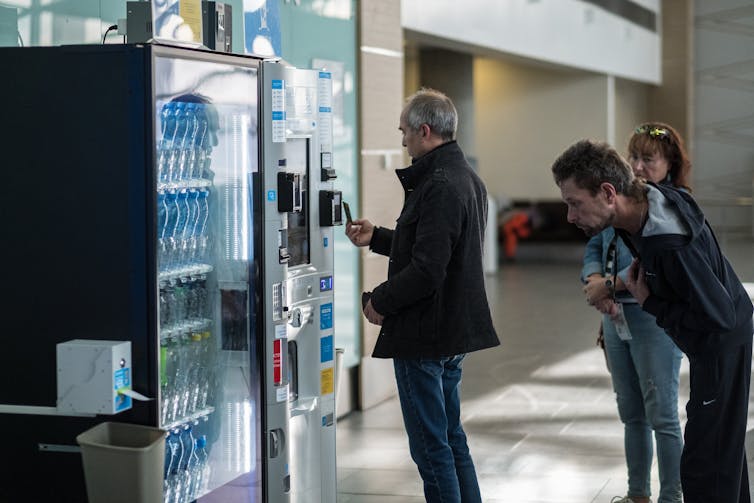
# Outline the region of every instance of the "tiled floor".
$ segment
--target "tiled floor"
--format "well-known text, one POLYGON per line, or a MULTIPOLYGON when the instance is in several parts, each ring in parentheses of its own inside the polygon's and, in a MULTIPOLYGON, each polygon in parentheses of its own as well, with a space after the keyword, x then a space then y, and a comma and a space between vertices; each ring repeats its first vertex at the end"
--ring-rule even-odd
MULTIPOLYGON (((522 246, 517 263, 504 264, 496 275, 488 277, 488 292, 502 347, 469 355, 464 363, 463 398, 463 420, 477 469, 485 503, 605 503, 626 491, 626 472, 623 455, 622 426, 618 419, 614 397, 602 354, 594 345, 599 319, 597 313, 584 302, 577 279, 582 246, 566 245, 556 246, 522 246)), ((397 399, 391 399, 365 412, 353 412, 338 423, 338 503, 422 503, 422 485, 408 451, 397 399)), ((754 242, 747 237, 725 239, 726 250, 743 281, 754 281, 754 242)), ((685 418, 683 409, 688 393, 687 362, 683 360, 679 410, 685 418)), ((653 477, 653 493, 658 489, 656 468, 653 477)), ((754 419, 750 414, 749 426, 754 428, 754 419)))

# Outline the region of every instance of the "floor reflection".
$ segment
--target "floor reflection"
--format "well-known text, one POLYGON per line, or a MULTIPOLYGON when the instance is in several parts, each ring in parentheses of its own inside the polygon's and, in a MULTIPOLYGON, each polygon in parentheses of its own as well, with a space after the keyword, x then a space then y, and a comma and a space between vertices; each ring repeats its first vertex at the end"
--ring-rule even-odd
MULTIPOLYGON (((519 261, 503 265, 496 275, 488 277, 488 293, 502 347, 472 354, 464 362, 463 416, 485 503, 534 503, 607 502, 626 491, 626 470, 623 455, 623 437, 611 384, 602 353, 594 344, 599 320, 597 313, 584 302, 578 282, 581 245, 563 245, 556 247, 522 247, 519 261)), ((365 412, 352 413, 338 423, 338 503, 410 503, 423 501, 421 482, 409 454, 397 399, 391 399, 365 412)), ((744 281, 754 281, 751 260, 754 242, 749 238, 727 240, 728 255, 744 281)), ((685 422, 684 404, 688 396, 688 363, 682 363, 679 411, 685 422)), ((659 488, 657 470, 654 466, 652 486, 654 495, 659 488)))

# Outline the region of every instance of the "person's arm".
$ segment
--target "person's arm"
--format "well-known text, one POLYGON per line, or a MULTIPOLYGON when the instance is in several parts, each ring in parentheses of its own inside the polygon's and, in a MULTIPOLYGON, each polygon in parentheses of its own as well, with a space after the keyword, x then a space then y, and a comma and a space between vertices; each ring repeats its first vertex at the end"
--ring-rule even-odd
POLYGON ((731 330, 737 326, 736 306, 729 293, 713 271, 705 256, 696 249, 692 248, 675 251, 668 251, 663 254, 657 267, 657 272, 673 292, 674 299, 661 298, 647 288, 642 294, 642 284, 646 286, 643 268, 635 267, 637 274, 635 281, 629 274, 627 287, 640 303, 645 311, 655 316, 659 326, 678 333, 685 331, 726 332, 731 330))
POLYGON ((375 227, 373 235, 369 244, 370 250, 381 255, 388 256, 390 255, 393 235, 393 230, 381 227, 375 227))
POLYGON ((431 295, 440 288, 445 279, 447 267, 455 244, 461 234, 465 210, 460 198, 448 184, 439 182, 432 185, 422 196, 421 208, 416 224, 416 235, 411 251, 411 257, 408 265, 392 277, 374 289, 371 298, 372 306, 376 312, 382 315, 394 314, 431 295))
POLYGON ((369 246, 373 252, 389 256, 392 238, 392 230, 374 226, 368 219, 357 219, 350 222, 346 222, 345 232, 350 241, 355 245, 360 247, 369 246))
POLYGON ((603 276, 604 270, 604 266, 602 254, 603 244, 603 233, 600 233, 590 238, 585 248, 583 259, 583 264, 581 272, 581 281, 585 284, 590 276, 596 275, 603 276))
POLYGON ((606 299, 612 300, 612 293, 606 282, 604 275, 603 250, 603 243, 606 238, 605 233, 603 232, 591 237, 586 246, 583 259, 583 265, 581 273, 581 279, 584 284, 583 291, 587 301, 590 305, 594 305, 597 309, 604 313, 605 311, 599 308, 597 304, 606 299))

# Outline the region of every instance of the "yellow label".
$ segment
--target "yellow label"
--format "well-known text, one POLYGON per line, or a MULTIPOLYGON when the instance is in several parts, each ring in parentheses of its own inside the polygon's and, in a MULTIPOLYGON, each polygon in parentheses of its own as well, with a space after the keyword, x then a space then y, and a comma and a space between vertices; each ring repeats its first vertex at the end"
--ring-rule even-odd
POLYGON ((329 368, 327 369, 321 370, 321 395, 329 394, 334 392, 334 368, 329 368))
POLYGON ((192 29, 192 41, 202 43, 202 13, 201 0, 180 0, 179 5, 179 13, 186 25, 192 29))

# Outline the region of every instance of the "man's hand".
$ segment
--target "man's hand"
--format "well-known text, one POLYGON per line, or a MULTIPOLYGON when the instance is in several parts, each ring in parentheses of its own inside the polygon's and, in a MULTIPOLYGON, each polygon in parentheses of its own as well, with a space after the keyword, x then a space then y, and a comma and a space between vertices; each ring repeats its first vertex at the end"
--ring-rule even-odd
POLYGON ((585 295, 588 304, 593 305, 596 307, 599 302, 605 299, 610 299, 610 291, 606 284, 606 279, 600 274, 593 274, 585 278, 587 282, 582 289, 585 295))
POLYGON ((639 305, 643 305, 645 301, 650 294, 651 293, 647 284, 643 267, 640 263, 638 259, 634 259, 629 269, 627 279, 625 283, 626 288, 637 301, 639 305))
POLYGON ((354 245, 362 247, 370 244, 374 230, 374 225, 366 219, 357 219, 350 223, 346 222, 345 233, 354 245))
POLYGON ((363 312, 368 321, 373 324, 381 326, 383 324, 384 316, 378 313, 373 307, 370 299, 364 307, 363 312))
POLYGON ((597 310, 603 314, 609 315, 613 319, 618 313, 618 304, 611 299, 606 297, 594 304, 594 306, 597 310))

